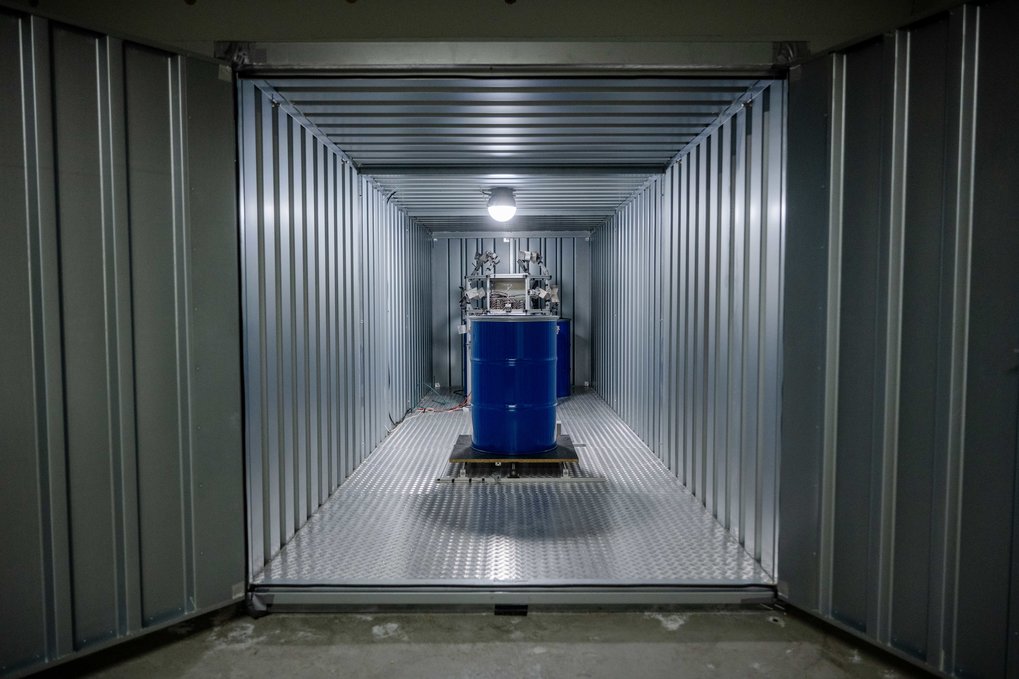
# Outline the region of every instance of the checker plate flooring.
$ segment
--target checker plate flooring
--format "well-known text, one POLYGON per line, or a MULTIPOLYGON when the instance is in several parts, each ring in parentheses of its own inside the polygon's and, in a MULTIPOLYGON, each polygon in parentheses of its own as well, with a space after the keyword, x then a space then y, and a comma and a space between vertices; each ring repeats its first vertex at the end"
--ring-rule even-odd
POLYGON ((773 581, 739 544, 699 503, 596 393, 586 392, 559 403, 559 419, 576 444, 585 473, 606 477, 603 484, 528 483, 467 485, 435 483, 449 468, 449 453, 458 435, 470 432, 470 412, 421 412, 408 416, 365 462, 359 467, 253 581, 258 586, 333 585, 379 586, 518 585, 636 585, 727 586, 770 585, 773 581))

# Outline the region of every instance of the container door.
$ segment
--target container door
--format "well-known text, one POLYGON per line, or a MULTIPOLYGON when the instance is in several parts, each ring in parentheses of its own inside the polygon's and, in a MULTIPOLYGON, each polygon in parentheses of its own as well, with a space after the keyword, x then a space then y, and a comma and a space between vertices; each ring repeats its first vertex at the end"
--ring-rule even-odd
POLYGON ((0 456, 4 473, 0 486, 0 639, 0 675, 25 673, 240 599, 245 591, 237 234, 232 73, 221 66, 7 10, 0 10, 0 203, 3 213, 0 235, 0 456))
POLYGON ((1016 567, 1019 475, 1016 446, 1019 323, 1019 197, 1011 187, 1019 186, 1019 140, 1013 104, 1001 93, 1019 90, 1019 55, 1013 47, 1019 16, 1017 3, 995 2, 961 8, 792 70, 789 84, 787 228, 779 567, 780 593, 793 603, 916 662, 954 676, 1015 677, 1019 661, 1019 571, 1016 567))

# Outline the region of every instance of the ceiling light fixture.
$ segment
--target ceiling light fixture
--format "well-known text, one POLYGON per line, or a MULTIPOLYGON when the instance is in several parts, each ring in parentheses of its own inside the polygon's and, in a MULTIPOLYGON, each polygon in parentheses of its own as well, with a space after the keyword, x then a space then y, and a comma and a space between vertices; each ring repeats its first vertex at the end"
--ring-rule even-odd
POLYGON ((493 219, 499 222, 505 222, 511 220, 517 211, 514 190, 508 187, 497 187, 489 190, 488 211, 493 219))

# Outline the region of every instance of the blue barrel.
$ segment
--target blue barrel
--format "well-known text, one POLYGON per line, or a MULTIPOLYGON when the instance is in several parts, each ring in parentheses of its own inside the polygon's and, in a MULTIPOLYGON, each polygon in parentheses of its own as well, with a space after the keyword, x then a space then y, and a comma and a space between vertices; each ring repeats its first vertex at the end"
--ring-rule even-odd
POLYGON ((473 446, 476 451, 492 454, 521 456, 549 452, 556 447, 556 322, 555 318, 531 316, 497 317, 474 318, 471 333, 471 363, 473 446))
POLYGON ((557 398, 563 398, 571 396, 571 340, 572 336, 570 319, 560 318, 557 322, 558 329, 557 342, 557 363, 556 392, 557 398))

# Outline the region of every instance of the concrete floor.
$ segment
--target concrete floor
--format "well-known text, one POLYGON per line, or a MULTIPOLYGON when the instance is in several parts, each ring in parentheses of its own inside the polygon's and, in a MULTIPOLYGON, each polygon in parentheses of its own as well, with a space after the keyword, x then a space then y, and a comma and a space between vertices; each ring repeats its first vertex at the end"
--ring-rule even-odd
POLYGON ((469 677, 509 679, 519 677, 798 677, 916 677, 917 671, 800 615, 757 607, 722 609, 686 608, 638 612, 545 612, 533 609, 527 617, 497 616, 490 613, 277 614, 258 619, 224 613, 177 626, 124 646, 54 669, 53 676, 136 677, 268 677, 288 679, 299 677, 469 677))

